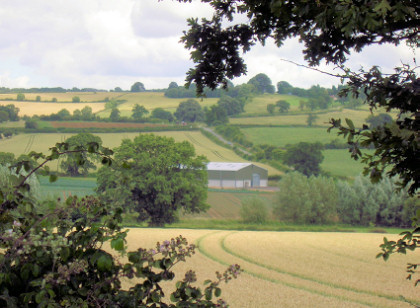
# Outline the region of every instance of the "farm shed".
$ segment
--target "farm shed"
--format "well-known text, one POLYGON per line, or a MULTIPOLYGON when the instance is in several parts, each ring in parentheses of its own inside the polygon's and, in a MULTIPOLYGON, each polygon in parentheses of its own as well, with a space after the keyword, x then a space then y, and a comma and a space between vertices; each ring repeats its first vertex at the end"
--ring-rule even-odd
POLYGON ((268 171, 265 169, 250 163, 214 162, 207 163, 208 181, 208 187, 233 188, 267 187, 268 181, 268 171))

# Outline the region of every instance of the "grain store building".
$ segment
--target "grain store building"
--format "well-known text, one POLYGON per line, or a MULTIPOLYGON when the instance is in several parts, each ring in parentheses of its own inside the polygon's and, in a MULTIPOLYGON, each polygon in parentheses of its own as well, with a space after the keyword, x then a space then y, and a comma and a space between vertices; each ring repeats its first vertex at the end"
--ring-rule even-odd
POLYGON ((244 188, 263 187, 267 187, 268 181, 268 171, 265 169, 250 163, 214 162, 207 163, 208 179, 208 187, 227 188, 244 188))

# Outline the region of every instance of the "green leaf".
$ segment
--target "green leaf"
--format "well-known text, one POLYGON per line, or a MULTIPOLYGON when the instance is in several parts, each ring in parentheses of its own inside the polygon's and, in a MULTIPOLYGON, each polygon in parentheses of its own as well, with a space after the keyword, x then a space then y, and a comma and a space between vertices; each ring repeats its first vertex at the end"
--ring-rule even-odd
POLYGON ((345 120, 347 124, 351 130, 354 130, 355 128, 353 121, 350 119, 346 118, 345 120))
POLYGON ((113 239, 111 242, 111 248, 112 248, 117 251, 122 251, 124 248, 124 240, 120 238, 116 238, 118 239, 113 239))
POLYGON ((58 176, 54 174, 50 174, 49 178, 49 182, 52 183, 56 181, 58 177, 56 177, 58 176))
POLYGON ((111 270, 113 262, 112 257, 111 257, 108 255, 103 254, 98 258, 97 263, 98 269, 102 271, 107 271, 111 270))
POLYGON ((221 289, 219 288, 215 288, 215 295, 216 297, 220 297, 221 293, 221 289))

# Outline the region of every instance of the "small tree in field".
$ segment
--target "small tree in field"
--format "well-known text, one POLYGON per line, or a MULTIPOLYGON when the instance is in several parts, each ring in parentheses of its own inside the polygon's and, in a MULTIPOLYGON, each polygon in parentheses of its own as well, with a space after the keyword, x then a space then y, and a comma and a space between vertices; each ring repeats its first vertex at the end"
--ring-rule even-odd
POLYGON ((18 93, 17 96, 17 101, 24 101, 25 99, 25 95, 22 93, 18 93))
POLYGON ((283 100, 280 100, 276 102, 276 106, 279 108, 279 112, 282 113, 287 113, 289 110, 290 109, 290 105, 287 101, 283 100))
POLYGON ((323 145, 320 143, 313 143, 301 142, 294 145, 288 145, 285 154, 284 152, 283 159, 284 163, 290 165, 296 170, 307 176, 314 175, 318 175, 321 171, 320 165, 324 158, 322 154, 323 145))
POLYGON ((307 118, 306 121, 306 122, 309 127, 312 127, 313 123, 318 119, 318 116, 316 114, 310 113, 309 113, 307 118))
POLYGON ((268 211, 266 203, 263 199, 255 197, 251 197, 253 198, 248 198, 242 201, 242 205, 240 210, 240 214, 242 219, 245 223, 251 223, 262 224, 266 222, 268 217, 268 211))
POLYGON ((73 97, 72 98, 72 102, 75 103, 79 103, 81 101, 79 96, 75 96, 73 97))
POLYGON ((273 114, 275 110, 275 105, 273 104, 267 104, 267 110, 269 114, 273 114))

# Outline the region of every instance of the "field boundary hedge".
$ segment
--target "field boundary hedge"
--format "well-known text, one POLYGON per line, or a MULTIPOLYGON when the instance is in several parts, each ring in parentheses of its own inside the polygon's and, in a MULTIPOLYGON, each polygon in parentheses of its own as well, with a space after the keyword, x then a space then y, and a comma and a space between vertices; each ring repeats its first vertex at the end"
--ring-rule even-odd
POLYGON ((33 129, 20 128, 17 130, 26 133, 111 133, 134 132, 152 132, 175 131, 197 131, 200 129, 196 127, 184 126, 163 126, 161 127, 149 127, 135 128, 137 127, 132 128, 128 127, 124 128, 96 128, 92 127, 88 128, 71 128, 60 127, 58 128, 48 127, 33 129))

